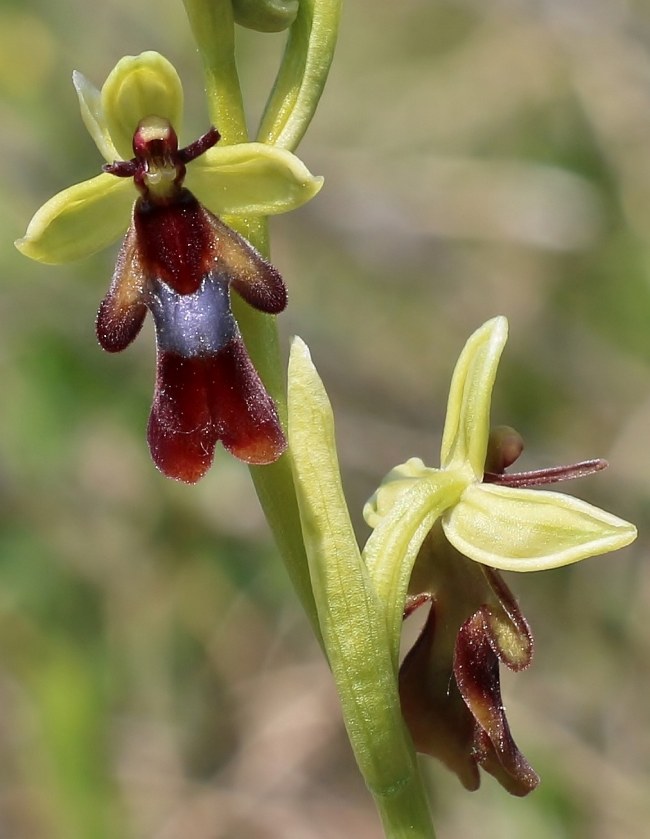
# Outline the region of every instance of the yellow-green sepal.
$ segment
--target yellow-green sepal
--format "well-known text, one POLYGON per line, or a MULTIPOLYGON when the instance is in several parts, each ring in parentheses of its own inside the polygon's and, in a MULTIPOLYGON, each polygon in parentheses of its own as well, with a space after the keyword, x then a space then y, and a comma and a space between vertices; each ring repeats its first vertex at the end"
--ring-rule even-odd
POLYGON ((499 315, 484 324, 470 336, 460 356, 453 373, 441 446, 441 468, 446 469, 459 469, 465 472, 469 480, 482 480, 489 436, 491 397, 499 361, 507 339, 508 329, 507 319, 499 315))
MULTIPOLYGON (((363 550, 363 557, 374 587, 385 608, 393 662, 397 666, 404 605, 409 581, 417 555, 426 537, 444 511, 456 503, 465 486, 465 481, 454 473, 424 467, 420 477, 407 477, 381 488, 377 494, 374 511, 368 509, 363 512, 377 523, 363 550), (382 499, 381 494, 385 489, 388 494, 382 499)), ((408 461, 418 472, 417 458, 408 461)))
POLYGON ((383 518, 388 515, 399 498, 413 486, 417 481, 431 473, 436 473, 440 471, 426 466, 420 458, 412 457, 404 463, 393 468, 383 479, 379 487, 363 507, 363 515, 366 522, 371 528, 377 527, 383 518))
POLYGON ((631 543, 638 535, 634 525, 576 498, 559 493, 498 486, 493 484, 475 484, 467 487, 458 503, 448 510, 441 522, 447 539, 461 553, 471 559, 497 569, 522 572, 544 570, 561 566, 619 549, 631 543))
POLYGON ((181 124, 183 108, 183 93, 181 81, 174 67, 166 58, 154 51, 147 51, 135 56, 126 56, 119 61, 108 76, 101 90, 101 109, 109 135, 121 159, 130 159, 133 155, 132 140, 139 121, 145 117, 154 115, 168 120, 177 131, 181 124))
POLYGON ((324 178, 313 176, 299 158, 290 152, 260 143, 245 143, 212 148, 188 167, 185 184, 207 208, 218 215, 266 216, 285 212, 295 209, 313 198, 322 187, 324 178))
POLYGON ((135 195, 132 183, 129 179, 120 179, 108 174, 101 175, 68 188, 55 195, 40 208, 30 222, 24 237, 16 241, 16 247, 26 256, 45 264, 58 264, 88 256, 102 249, 117 239, 127 228, 135 195))
POLYGON ((111 138, 109 130, 105 120, 101 100, 101 92, 81 73, 75 70, 72 77, 74 86, 78 96, 82 120, 101 154, 107 162, 111 163, 120 157, 111 138))

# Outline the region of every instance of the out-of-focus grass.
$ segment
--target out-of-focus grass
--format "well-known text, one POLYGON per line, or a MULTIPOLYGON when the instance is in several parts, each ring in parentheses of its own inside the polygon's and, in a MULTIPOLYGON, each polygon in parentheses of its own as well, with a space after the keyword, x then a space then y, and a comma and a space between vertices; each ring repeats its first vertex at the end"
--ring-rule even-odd
MULTIPOLYGON (((537 635, 537 657, 529 673, 504 678, 504 694, 516 739, 544 780, 527 800, 511 799, 487 777, 478 793, 468 794, 436 764, 430 767, 433 800, 441 837, 612 839, 646 836, 650 813, 650 646, 647 548, 650 453, 650 13, 645 3, 565 0, 406 0, 398 5, 359 0, 345 8, 339 51, 321 107, 300 151, 313 172, 327 176, 323 195, 299 213, 272 221, 274 257, 290 288, 291 305, 279 321, 285 337, 297 331, 309 344, 335 405, 345 482, 362 539, 361 505, 386 470, 412 454, 434 463, 451 368, 468 333, 493 314, 507 314, 512 331, 496 387, 494 421, 515 424, 529 444, 521 468, 598 456, 609 457, 612 469, 573 491, 639 524, 638 544, 618 555, 541 575, 510 578, 537 635)), ((110 279, 115 251, 54 269, 30 264, 11 247, 34 210, 56 190, 96 173, 100 161, 79 119, 69 73, 77 67, 99 84, 121 54, 157 48, 175 62, 185 82, 188 115, 183 141, 206 128, 199 67, 180 3, 5 2, 0 8, 0 209, 3 288, 0 327, 0 834, 11 839, 179 839, 377 836, 379 828, 347 749, 330 680, 270 542, 244 467, 221 454, 206 480, 193 489, 163 481, 148 459, 143 435, 153 379, 153 347, 149 330, 124 355, 110 357, 96 348, 93 315, 110 279)), ((255 118, 282 36, 241 36, 242 74, 255 118)))

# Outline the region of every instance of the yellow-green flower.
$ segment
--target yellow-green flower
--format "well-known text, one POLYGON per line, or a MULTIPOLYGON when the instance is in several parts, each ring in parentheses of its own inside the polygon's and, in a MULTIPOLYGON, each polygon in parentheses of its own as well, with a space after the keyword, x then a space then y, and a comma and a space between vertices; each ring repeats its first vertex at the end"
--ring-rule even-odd
MULTIPOLYGON (((507 319, 497 316, 472 334, 460 357, 453 375, 441 448, 441 467, 433 470, 416 457, 390 471, 363 511, 373 530, 364 550, 364 558, 381 599, 390 604, 406 604, 407 613, 431 600, 431 610, 422 635, 404 661, 400 673, 402 708, 417 748, 443 760, 471 790, 479 785, 478 764, 491 773, 511 792, 522 796, 531 790, 539 780, 512 740, 501 701, 498 667, 500 661, 516 671, 527 667, 532 655, 532 637, 515 600, 496 570, 533 571, 553 568, 624 547, 636 538, 635 526, 571 496, 528 488, 589 473, 604 468, 604 461, 589 461, 575 466, 511 474, 504 472, 522 450, 516 435, 502 429, 490 439, 490 401, 498 364, 507 336, 507 319)), ((400 607, 387 610, 394 640, 399 637, 400 607)))
POLYGON ((126 231, 109 291, 100 306, 96 324, 98 341, 109 353, 123 350, 137 337, 148 310, 154 318, 157 347, 157 375, 147 437, 154 462, 166 476, 192 483, 202 477, 211 464, 217 440, 242 461, 259 465, 276 461, 287 447, 276 409, 248 355, 230 306, 231 288, 256 310, 275 315, 285 308, 287 296, 282 277, 251 244, 220 220, 215 213, 262 216, 295 208, 319 192, 322 180, 313 177, 292 153, 259 142, 217 147, 220 136, 216 127, 181 149, 175 132, 182 115, 182 88, 175 70, 165 58, 152 52, 120 60, 99 92, 78 72, 74 77, 83 119, 106 163, 101 175, 60 192, 37 212, 17 246, 26 256, 53 264, 91 254, 126 231))
POLYGON ((471 336, 460 357, 453 376, 442 440, 440 469, 427 468, 420 459, 413 458, 390 472, 364 509, 366 520, 373 527, 398 524, 397 512, 415 486, 431 485, 430 493, 420 497, 418 503, 425 510, 439 493, 435 485, 444 477, 446 497, 441 522, 445 536, 456 549, 471 559, 494 568, 513 571, 536 571, 557 567, 620 548, 630 543, 637 536, 634 526, 606 512, 575 498, 558 493, 483 482, 489 440, 491 395, 499 359, 507 338, 507 320, 498 316, 485 324, 471 336))
MULTIPOLYGON (((312 176, 299 158, 287 151, 265 144, 252 142, 211 148, 188 167, 184 185, 215 215, 265 216, 285 212, 299 207, 317 194, 322 185, 322 178, 312 176)), ((79 71, 72 76, 79 99, 83 121, 106 162, 131 159, 133 137, 140 121, 152 115, 168 120, 178 133, 182 123, 183 89, 175 68, 160 54, 151 51, 135 56, 124 57, 116 65, 99 92, 79 71)), ((100 250, 119 238, 129 226, 132 206, 137 195, 131 181, 105 173, 63 190, 41 207, 30 222, 25 235, 15 244, 23 254, 44 263, 57 264, 84 257, 100 250)))

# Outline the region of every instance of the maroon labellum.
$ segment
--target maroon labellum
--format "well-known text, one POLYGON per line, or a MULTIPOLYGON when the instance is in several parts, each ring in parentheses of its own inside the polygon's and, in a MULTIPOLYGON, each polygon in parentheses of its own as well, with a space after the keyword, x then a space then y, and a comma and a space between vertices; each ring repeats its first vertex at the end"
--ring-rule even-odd
POLYGON ((157 342, 157 372, 153 404, 148 424, 148 440, 154 462, 166 476, 192 483, 204 476, 212 461, 216 442, 220 440, 233 455, 250 464, 267 464, 276 460, 287 446, 274 403, 266 391, 245 349, 230 303, 230 286, 256 310, 276 315, 286 307, 286 290, 280 274, 242 237, 212 214, 182 185, 186 165, 219 141, 219 133, 213 128, 195 142, 179 150, 175 132, 167 120, 152 116, 141 121, 133 138, 134 159, 106 165, 103 170, 119 177, 132 177, 140 193, 133 210, 133 220, 121 248, 109 291, 98 310, 97 335, 102 348, 110 352, 122 351, 138 334, 148 309, 154 318, 157 342))

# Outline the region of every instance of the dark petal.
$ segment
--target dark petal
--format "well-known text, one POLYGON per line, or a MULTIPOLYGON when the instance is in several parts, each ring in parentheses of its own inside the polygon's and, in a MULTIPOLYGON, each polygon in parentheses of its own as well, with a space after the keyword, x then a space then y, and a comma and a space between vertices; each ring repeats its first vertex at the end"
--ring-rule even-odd
POLYGON ((240 333, 230 307, 230 297, 227 281, 215 275, 207 275, 196 291, 190 294, 180 294, 158 279, 151 280, 147 303, 155 322, 157 344, 158 350, 174 353, 183 357, 204 356, 216 353, 240 333))
POLYGON ((523 438, 516 430, 508 426, 502 425, 491 428, 489 436, 484 471, 488 473, 501 474, 518 459, 524 448, 523 438))
POLYGON ((176 197, 164 205, 152 203, 141 197, 135 204, 134 220, 139 242, 141 261, 147 276, 156 277, 179 294, 189 294, 198 290, 205 275, 214 274, 228 281, 243 299, 256 309, 275 315, 285 308, 287 300, 286 289, 279 273, 250 243, 202 206, 187 189, 181 189, 176 197))
POLYGON ((118 177, 127 177, 131 178, 135 176, 138 170, 138 162, 134 159, 129 160, 118 160, 102 165, 102 171, 118 177))
POLYGON ((277 269, 264 259, 261 255, 250 243, 202 206, 206 220, 212 229, 215 242, 214 270, 228 279, 232 286, 245 301, 258 310, 271 314, 277 314, 285 309, 287 302, 287 294, 283 280, 277 269))
POLYGON ((205 473, 212 462, 217 436, 216 428, 213 424, 207 397, 205 371, 206 359, 201 357, 185 358, 171 352, 158 352, 157 371, 154 399, 148 426, 148 440, 152 457, 157 467, 168 477, 190 483, 198 481, 205 473))
POLYGON ((218 130, 212 125, 208 131, 196 140, 187 146, 179 150, 176 154, 177 158, 183 163, 187 164, 203 154, 220 140, 221 136, 218 130))
POLYGON ((267 393, 247 354, 241 338, 235 338, 216 353, 187 358, 173 352, 159 351, 154 399, 148 426, 148 439, 153 461, 166 476, 190 483, 198 481, 211 466, 216 440, 221 440, 225 448, 242 461, 252 464, 266 464, 276 461, 286 448, 286 442, 273 402, 267 393))
POLYGON ((203 279, 209 272, 213 261, 215 244, 213 231, 205 216, 205 210, 188 190, 180 189, 175 197, 164 204, 153 203, 144 198, 137 199, 134 210, 134 223, 137 234, 141 263, 147 276, 156 278, 180 294, 191 294, 199 288, 203 279))
POLYGON ((514 596, 498 571, 487 566, 480 566, 495 598, 489 607, 483 608, 493 651, 509 669, 518 672, 529 666, 533 657, 534 643, 530 628, 514 596))
POLYGON ((109 352, 118 352, 127 347, 139 333, 146 314, 146 307, 143 301, 143 293, 144 279, 140 264, 136 235, 133 226, 128 230, 119 252, 110 288, 99 309, 96 321, 96 334, 101 347, 109 352))
POLYGON ((433 602, 426 622, 418 639, 405 658, 399 671, 399 689, 402 711, 417 751, 439 759, 457 776, 467 790, 476 790, 481 785, 474 747, 476 723, 458 690, 452 672, 453 639, 450 645, 436 626, 438 615, 433 602))
POLYGON ((285 450, 287 445, 273 401, 266 391, 248 355, 241 338, 237 337, 229 342, 219 353, 206 358, 206 373, 208 400, 213 419, 217 428, 217 433, 225 448, 242 461, 251 464, 268 464, 276 461, 285 450))
POLYGON ((459 690, 477 725, 475 733, 475 755, 480 764, 491 774, 513 795, 523 796, 533 790, 539 782, 539 778, 517 747, 510 732, 501 698, 498 660, 489 628, 489 611, 483 606, 461 626, 456 640, 453 670, 459 690))
POLYGON ((421 593, 414 595, 407 595, 403 612, 403 619, 407 618, 426 603, 431 601, 431 595, 428 593, 421 593))

